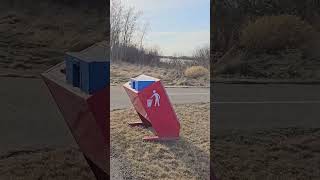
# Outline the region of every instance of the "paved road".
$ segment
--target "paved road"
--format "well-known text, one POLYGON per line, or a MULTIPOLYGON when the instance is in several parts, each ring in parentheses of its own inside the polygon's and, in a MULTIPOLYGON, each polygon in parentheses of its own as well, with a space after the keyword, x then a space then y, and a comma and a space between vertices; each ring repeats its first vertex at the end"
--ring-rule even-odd
MULTIPOLYGON (((166 89, 172 103, 177 104, 189 103, 204 102, 209 102, 210 100, 210 89, 208 88, 168 88, 166 89)), ((111 110, 115 109, 119 109, 123 108, 130 107, 132 106, 130 101, 126 93, 122 87, 118 86, 112 86, 110 90, 111 94, 111 110)))
MULTIPOLYGON (((57 107, 46 86, 41 79, 8 78, 0 77, 0 85, 1 83, 0 93, 0 151, 6 151, 6 149, 19 148, 27 146, 34 146, 53 145, 62 146, 70 144, 75 144, 71 135, 57 107)), ((184 88, 178 88, 176 89, 169 89, 169 93, 173 103, 209 102, 209 89, 195 88, 188 89, 184 88)), ((131 105, 127 96, 121 87, 111 87, 111 109, 130 107, 131 105)))
MULTIPOLYGON (((216 84, 212 87, 214 100, 212 105, 213 109, 212 114, 214 128, 217 130, 227 128, 261 128, 280 127, 297 126, 320 127, 320 85, 258 85, 222 84, 216 84)), ((61 145, 74 144, 73 139, 57 107, 44 83, 39 79, 0 78, 1 87, 0 92, 0 151, 8 148, 25 146, 44 145, 61 145)), ((168 88, 168 93, 173 103, 209 102, 209 89, 203 88, 168 88)), ((125 108, 131 106, 127 96, 121 87, 111 87, 111 109, 125 108)))
POLYGON ((320 85, 269 85, 258 85, 224 84, 218 83, 213 86, 213 100, 212 104, 213 110, 213 126, 215 131, 232 128, 243 129, 266 128, 300 126, 305 127, 320 127, 320 85))
POLYGON ((58 109, 45 84, 39 79, 8 78, 1 77, 0 80, 0 133, 0 152, 9 149, 28 147, 59 146, 63 146, 71 144, 75 145, 74 141, 58 109))
MULTIPOLYGON (((46 86, 40 79, 7 78, 0 77, 0 154, 5 152, 15 150, 34 149, 48 147, 52 148, 56 146, 61 147, 77 146, 66 124, 46 86)), ((114 179, 123 179, 118 177, 114 173, 112 177, 114 179)), ((116 163, 116 159, 114 159, 112 163, 116 163)))

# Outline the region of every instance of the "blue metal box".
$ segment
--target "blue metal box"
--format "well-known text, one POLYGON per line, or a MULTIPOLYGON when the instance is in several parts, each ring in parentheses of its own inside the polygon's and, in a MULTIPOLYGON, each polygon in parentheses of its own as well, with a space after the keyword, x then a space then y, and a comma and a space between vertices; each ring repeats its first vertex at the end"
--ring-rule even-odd
POLYGON ((137 90, 135 91, 140 91, 147 87, 156 81, 156 79, 152 77, 142 74, 143 75, 140 75, 134 78, 131 78, 130 81, 131 88, 137 90))
POLYGON ((110 63, 109 58, 107 55, 107 47, 100 44, 95 45, 90 47, 89 48, 77 53, 72 52, 66 53, 65 61, 66 65, 66 78, 68 83, 75 87, 79 87, 83 91, 89 94, 91 94, 104 88, 110 84, 109 78, 110 76, 110 63))

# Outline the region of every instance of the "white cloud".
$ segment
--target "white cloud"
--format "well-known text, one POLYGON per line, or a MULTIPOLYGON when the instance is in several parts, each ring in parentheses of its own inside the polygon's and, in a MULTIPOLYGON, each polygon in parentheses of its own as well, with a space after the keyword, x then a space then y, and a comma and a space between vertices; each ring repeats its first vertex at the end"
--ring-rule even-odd
POLYGON ((166 9, 170 8, 171 9, 180 8, 184 8, 189 6, 198 2, 198 0, 122 0, 125 5, 127 6, 134 7, 140 10, 146 11, 150 11, 154 12, 156 11, 160 11, 165 8, 166 9))
POLYGON ((196 48, 210 43, 210 33, 208 29, 202 30, 197 30, 190 32, 158 32, 156 28, 152 27, 154 24, 153 20, 157 17, 162 15, 162 13, 168 10, 173 11, 176 9, 183 9, 196 8, 201 3, 208 3, 210 0, 122 0, 123 4, 129 7, 133 7, 137 10, 143 11, 143 15, 142 20, 144 22, 146 21, 151 23, 151 31, 147 31, 147 35, 145 38, 145 46, 150 47, 159 47, 163 55, 173 55, 176 53, 183 55, 191 55, 196 48))
POLYGON ((147 47, 151 47, 158 46, 160 49, 163 55, 173 55, 177 53, 177 54, 184 55, 192 55, 192 54, 196 48, 201 47, 210 43, 210 32, 208 31, 196 31, 194 32, 152 32, 147 36, 146 43, 145 43, 147 47))

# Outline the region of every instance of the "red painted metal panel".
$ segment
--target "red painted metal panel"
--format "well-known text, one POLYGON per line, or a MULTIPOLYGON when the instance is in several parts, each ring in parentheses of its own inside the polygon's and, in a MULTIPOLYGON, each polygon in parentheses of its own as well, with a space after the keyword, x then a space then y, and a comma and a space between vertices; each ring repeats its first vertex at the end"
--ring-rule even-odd
POLYGON ((109 171, 109 159, 110 155, 109 148, 109 123, 107 123, 109 119, 109 106, 110 108, 109 99, 109 87, 91 96, 86 97, 82 97, 63 87, 58 84, 54 81, 44 76, 43 77, 62 114, 72 133, 81 150, 85 155, 88 158, 106 173, 110 172, 109 171))
POLYGON ((87 102, 89 106, 90 110, 93 114, 97 123, 101 130, 102 134, 105 139, 104 142, 107 143, 110 137, 110 124, 106 121, 110 119, 110 112, 109 114, 110 108, 110 102, 109 100, 110 88, 108 87, 95 93, 87 99, 87 102))
MULTIPOLYGON (((142 103, 138 96, 138 92, 134 90, 130 87, 129 83, 127 83, 123 86, 125 87, 125 91, 126 91, 129 97, 131 102, 133 105, 135 109, 141 116, 145 116, 146 114, 146 112, 143 105, 142 104, 142 103)), ((151 120, 147 119, 145 119, 149 121, 151 120)))
POLYGON ((138 114, 142 115, 152 126, 155 131, 156 136, 152 137, 147 137, 143 139, 148 140, 175 139, 179 138, 180 127, 180 123, 173 108, 165 89, 160 80, 153 83, 139 92, 136 91, 130 87, 129 83, 124 84, 123 86, 127 93, 134 107, 138 114))

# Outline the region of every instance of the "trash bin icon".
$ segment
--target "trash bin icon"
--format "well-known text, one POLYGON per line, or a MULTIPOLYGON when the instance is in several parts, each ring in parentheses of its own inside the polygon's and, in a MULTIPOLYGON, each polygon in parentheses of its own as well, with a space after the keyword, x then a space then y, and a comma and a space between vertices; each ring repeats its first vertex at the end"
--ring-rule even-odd
POLYGON ((140 125, 147 127, 152 127, 156 135, 154 136, 145 137, 142 139, 151 141, 160 140, 173 140, 179 138, 180 127, 180 123, 174 110, 164 87, 162 84, 161 80, 153 77, 142 74, 142 75, 133 78, 128 82, 123 85, 123 86, 131 101, 141 121, 132 123, 128 123, 133 126, 140 125))
POLYGON ((151 99, 147 99, 147 106, 149 109, 152 105, 153 100, 151 99))

